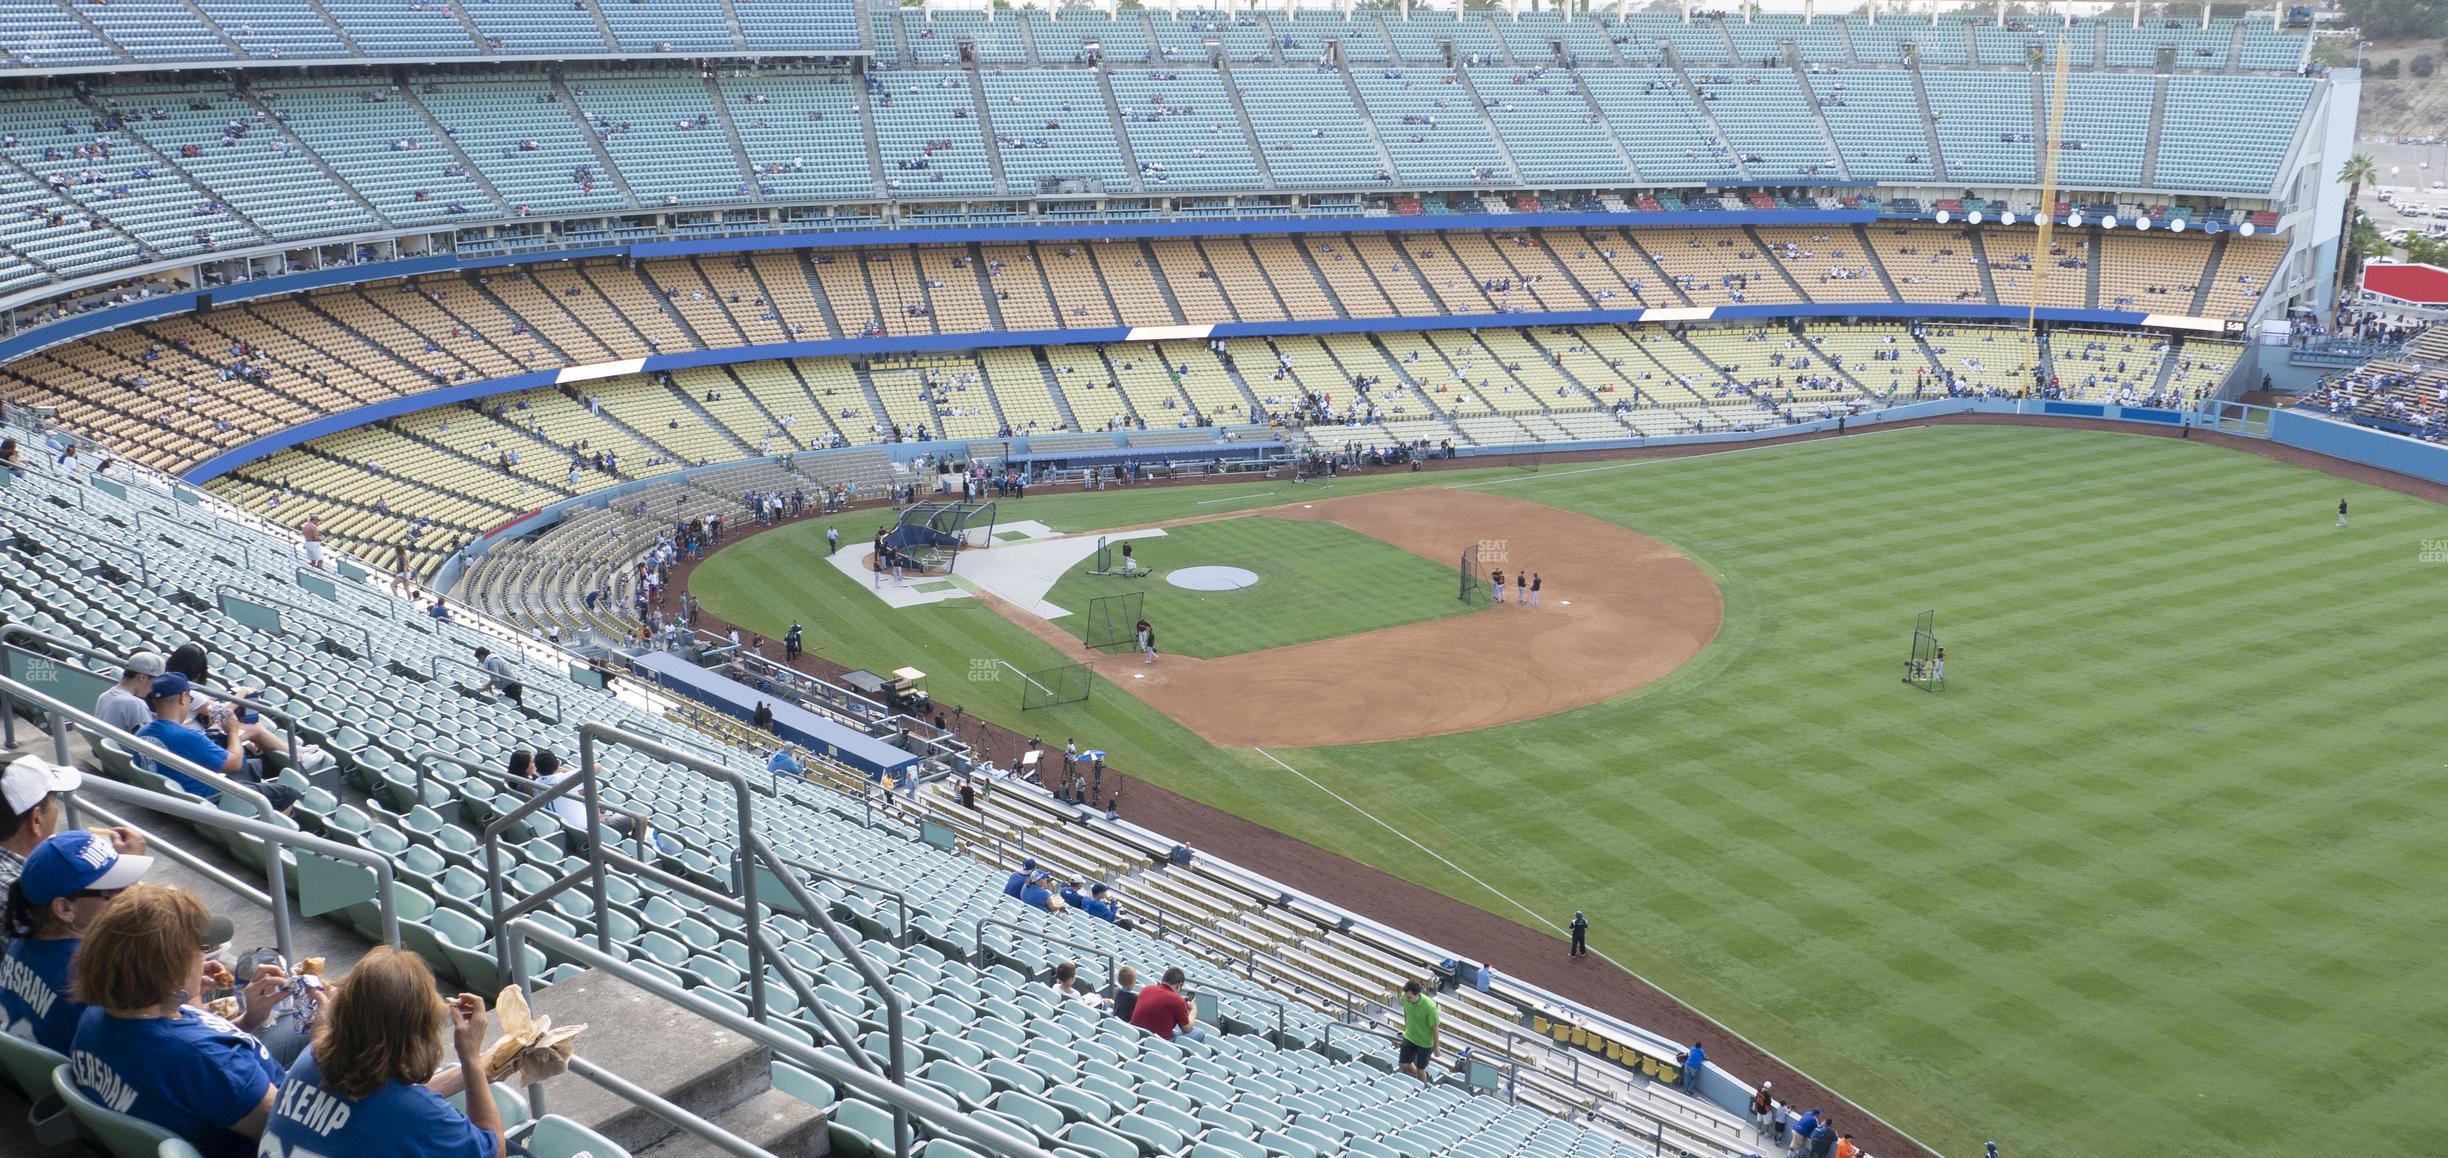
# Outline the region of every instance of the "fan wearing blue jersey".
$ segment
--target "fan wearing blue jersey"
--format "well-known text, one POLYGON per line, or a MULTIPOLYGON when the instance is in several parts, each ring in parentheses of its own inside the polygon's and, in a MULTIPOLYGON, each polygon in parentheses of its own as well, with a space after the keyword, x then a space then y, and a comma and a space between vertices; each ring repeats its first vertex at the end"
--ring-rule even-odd
POLYGON ((502 1125, 485 1072, 482 1044, 487 1024, 483 999, 466 992, 447 1002, 439 997, 433 975, 419 956, 380 946, 367 954, 327 1000, 312 1046, 291 1067, 278 1092, 259 1155, 270 1158, 496 1158, 504 1148, 502 1125), (460 1067, 437 1075, 446 1030, 460 1067), (445 1099, 465 1092, 467 1113, 454 1109, 445 1099))
POLYGON ((188 1003, 204 978, 204 947, 212 932, 211 919, 197 897, 174 888, 142 883, 127 888, 93 921, 75 955, 71 996, 85 1005, 69 1050, 71 1080, 84 1095, 107 1109, 152 1123, 185 1139, 207 1158, 250 1158, 264 1129, 283 1070, 249 1030, 267 1020, 289 985, 277 967, 268 966, 242 990, 242 1007, 251 1011, 238 1025, 188 1003))
POLYGON ((23 875, 9 887, 6 920, 13 938, 0 962, 0 1030, 66 1055, 84 1007, 70 997, 70 964, 83 932, 121 890, 139 881, 153 861, 148 855, 120 855, 111 842, 83 829, 47 837, 26 859, 23 875))

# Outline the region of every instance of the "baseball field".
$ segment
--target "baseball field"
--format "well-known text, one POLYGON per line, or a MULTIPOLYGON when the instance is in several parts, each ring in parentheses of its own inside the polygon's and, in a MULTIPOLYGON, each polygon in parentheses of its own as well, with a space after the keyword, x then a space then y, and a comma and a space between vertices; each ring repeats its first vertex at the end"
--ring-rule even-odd
MULTIPOLYGON (((772 636, 794 618, 836 663, 929 670, 938 700, 1029 732, 1107 749, 1119 769, 1539 928, 1586 909, 1595 948, 1947 1154, 1976 1154, 1993 1137, 2013 1155, 2404 1154, 2448 1075, 2435 1044, 2448 1029, 2448 794, 2436 657, 2448 649, 2448 553, 2448 508, 2220 447, 2099 431, 1954 426, 1904 430, 1686 459, 1345 478, 1327 492, 1268 483, 1032 496, 1002 513, 1081 533, 1241 510, 1365 525, 1368 494, 1413 505, 1450 495, 1446 554, 1531 533, 1599 544, 1542 571, 1552 606, 1442 613, 1455 573, 1423 550, 1268 552, 1262 534, 1186 535, 1140 547, 1158 566, 1243 566, 1307 592, 1270 608, 1263 641, 1232 615, 1150 617, 1185 662, 1354 643, 1374 633, 1519 629, 1530 642, 1392 664, 1411 679, 1460 681, 1492 668, 1585 693, 1616 665, 1675 659, 1627 689, 1495 726, 1359 744, 1221 747, 1134 689, 1107 683, 1086 703, 1021 714, 1018 683, 992 661, 1031 670, 1080 659, 1057 622, 1026 625, 976 599, 889 611, 861 584, 814 562, 826 523, 811 521, 747 539, 699 567, 690 585, 712 613, 772 636), (1602 582, 1609 553, 1648 543, 1688 559, 1720 600, 1721 623, 1680 626, 1701 601, 1644 604, 1643 583, 1602 582), (1915 613, 1936 609, 1949 687, 1929 695, 1899 680, 1915 613), (1310 785, 1312 780, 1484 880, 1485 888, 1310 785), (1530 617, 1584 611, 1596 617, 1567 632, 1530 617)), ((1325 701, 1383 672, 1313 663, 1288 674, 1302 698, 1325 701)), ((848 542, 872 530, 871 512, 839 521, 848 542)))

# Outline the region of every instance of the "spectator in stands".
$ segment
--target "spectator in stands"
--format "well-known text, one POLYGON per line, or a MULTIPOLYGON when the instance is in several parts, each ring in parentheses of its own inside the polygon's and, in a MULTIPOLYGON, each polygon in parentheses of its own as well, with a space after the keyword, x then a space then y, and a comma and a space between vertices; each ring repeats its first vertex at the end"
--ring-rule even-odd
POLYGON ((1187 975, 1178 967, 1170 967, 1164 973, 1162 982, 1139 991, 1129 1018, 1131 1024, 1168 1040, 1204 1041, 1207 1033, 1196 1025, 1183 988, 1187 975))
MULTIPOLYGON (((258 688, 239 686, 227 689, 227 695, 241 702, 231 716, 241 740, 256 753, 286 753, 286 743, 278 733, 262 725, 258 716, 242 702, 257 694, 258 688)), ((184 675, 192 688, 210 687, 208 654, 200 644, 189 642, 174 649, 165 662, 166 674, 184 675)), ((223 730, 211 725, 209 704, 200 702, 190 722, 200 724, 208 732, 223 730)))
POLYGON ((1750 1103, 1750 1113, 1756 1128, 1764 1133, 1770 1130, 1775 1114, 1775 1102, 1772 1092, 1773 1081, 1763 1081, 1750 1103))
POLYGON ((768 764, 769 771, 776 776, 787 776, 793 778, 803 778, 805 774, 805 766, 796 756, 791 746, 783 745, 775 749, 768 764))
POLYGON ((1127 1022, 1132 1018, 1139 992, 1136 970, 1129 966, 1122 966, 1117 970, 1114 994, 1111 999, 1111 1010, 1114 1016, 1127 1022))
MULTIPOLYGON (((564 821, 576 832, 584 833, 590 827, 582 786, 555 798, 549 806, 550 810, 564 821)), ((532 758, 533 777, 539 794, 566 779, 569 773, 563 772, 559 756, 548 750, 538 750, 532 758)), ((603 826, 622 837, 628 837, 634 829, 634 819, 624 813, 613 813, 605 818, 603 826)))
POLYGON ((132 734, 142 729, 153 717, 145 699, 153 679, 165 674, 165 659, 158 652, 144 651, 130 656, 124 664, 120 681, 99 696, 94 707, 94 714, 111 726, 132 734))
POLYGON ((16 438, 0 439, 0 466, 16 472, 22 472, 24 468, 22 453, 16 438))
POLYGON ((419 1158, 494 1158, 504 1152, 503 1127, 484 1067, 483 1041, 487 1024, 483 998, 465 992, 448 1002, 436 1000, 436 981, 424 961, 413 954, 385 946, 370 951, 330 995, 310 1049, 297 1058, 282 1082, 265 1132, 290 1154, 398 1155, 419 1158), (459 1067, 438 1074, 446 1029, 459 1067), (453 1110, 444 1099, 464 1092, 468 1111, 453 1110))
POLYGON ((1697 1091, 1706 1063, 1706 1053, 1701 1042, 1696 1040, 1680 1061, 1681 1071, 1681 1087, 1688 1092, 1697 1091))
POLYGON ((1800 1152, 1806 1153, 1810 1138, 1820 1124, 1821 1109, 1813 1108, 1801 1116, 1795 1123, 1789 1142, 1789 1153, 1800 1152))
POLYGON ((1438 1042, 1441 1015, 1435 1000, 1427 995, 1422 984, 1415 979, 1405 983, 1402 993, 1404 1024, 1399 1059, 1400 1071, 1425 1082, 1429 1080, 1427 1070, 1438 1042))
POLYGON ((1076 880, 1063 882, 1057 894, 1065 905, 1075 910, 1083 909, 1088 898, 1082 890, 1083 882, 1076 880))
MULTIPOLYGON (((78 1089, 98 1103, 159 1126, 190 1142, 208 1158, 249 1158, 263 1132, 283 1070, 247 1028, 188 1004, 189 995, 203 986, 205 955, 214 932, 204 905, 191 894, 165 886, 140 884, 126 889, 92 922, 75 956, 71 997, 87 1006, 72 1040, 70 1071, 78 1089)), ((278 970, 268 967, 242 990, 242 1006, 256 1023, 269 1016, 288 983, 278 970)))
POLYGON ((1830 1118, 1823 1117, 1811 1135, 1809 1152, 1810 1158, 1832 1158, 1838 1137, 1838 1133, 1830 1118))
POLYGON ((1023 889, 1020 898, 1024 904, 1049 912, 1061 911, 1066 905, 1051 891, 1051 874, 1040 870, 1031 877, 1023 889))
POLYGON ((515 704, 523 704, 523 684, 516 679, 513 670, 505 659, 496 655, 487 647, 480 646, 474 649, 474 658, 478 666, 488 674, 491 685, 501 696, 515 704))
POLYGON ((1019 870, 1010 875, 1003 890, 1005 896, 1016 899, 1020 898, 1036 871, 1037 863, 1032 856, 1024 859, 1019 870))
POLYGON ((1129 927, 1119 913, 1120 905, 1107 884, 1099 883, 1091 888, 1088 898, 1077 907, 1090 916, 1112 923, 1129 927))
POLYGON ((119 891, 139 881, 152 864, 151 857, 135 854, 121 855, 110 842, 82 830, 47 837, 24 862, 24 875, 8 887, 5 919, 10 939, 0 973, 0 1031, 34 1041, 58 1053, 68 1053, 84 1006, 70 998, 71 961, 83 932, 119 891))
POLYGON ((323 568, 325 552, 318 514, 309 516, 299 529, 299 534, 302 541, 304 554, 310 566, 318 570, 323 568))
POLYGON ((1863 1158, 1863 1151, 1854 1143, 1852 1134, 1839 1134, 1833 1152, 1833 1158, 1863 1158))
POLYGON ((445 597, 437 595, 433 603, 428 609, 427 613, 431 619, 443 621, 450 621, 452 616, 445 597))
MULTIPOLYGON (((58 832, 65 811, 59 797, 80 787, 82 776, 75 769, 28 755, 15 760, 0 771, 0 894, 18 879, 28 859, 43 842, 58 832)), ((147 854, 146 840, 132 828, 112 828, 114 850, 123 855, 138 856, 147 854)), ((5 924, 0 924, 0 943, 12 936, 5 924)))
MULTIPOLYGON (((236 727, 232 707, 224 701, 212 701, 208 710, 212 721, 224 734, 224 743, 216 744, 203 730, 192 726, 195 699, 188 677, 172 671, 153 680, 145 697, 154 717, 136 734, 197 765, 235 778, 243 772, 246 757, 243 733, 236 727)), ((154 770, 195 795, 209 800, 218 795, 219 789, 177 768, 156 763, 154 770)))

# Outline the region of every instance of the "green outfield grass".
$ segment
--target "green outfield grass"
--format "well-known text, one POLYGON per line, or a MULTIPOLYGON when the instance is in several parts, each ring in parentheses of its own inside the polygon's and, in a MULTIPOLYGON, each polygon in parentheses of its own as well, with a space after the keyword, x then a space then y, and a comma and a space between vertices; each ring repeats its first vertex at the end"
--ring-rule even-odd
POLYGON ((1256 516, 1170 527, 1162 537, 1131 540, 1147 578, 1093 575, 1094 559, 1085 560, 1055 584, 1046 599, 1075 614, 1052 621, 1079 637, 1086 628, 1089 601, 1099 596, 1143 591, 1142 613, 1157 631, 1160 651, 1200 658, 1213 658, 1391 627, 1487 607, 1459 602, 1457 571, 1334 523, 1256 516), (1259 580, 1248 588, 1226 591, 1191 591, 1165 582, 1166 572, 1199 565, 1235 566, 1254 572, 1259 580))
MULTIPOLYGON (((2448 539, 2448 509, 2212 446, 2091 431, 1942 426, 1675 461, 1425 477, 1427 486, 1468 482, 1621 523, 1688 551, 1725 589, 1725 630, 1693 664, 1637 694, 1540 721, 1425 741, 1271 753, 1480 875, 1534 918, 1344 809, 1254 752, 1219 752, 1111 687, 1085 704, 1020 716, 1011 682, 956 683, 976 656, 1057 663, 1054 652, 983 610, 945 606, 890 614, 841 575, 809 576, 793 532, 760 535, 697 572, 709 608, 770 633, 796 614, 836 660, 937 671, 939 695, 1052 738, 1067 732, 1112 752, 1116 766, 1507 915, 1537 922, 1588 909, 1594 946, 1951 1155, 1996 1137, 2015 1156, 2419 1153, 2424 1110, 2448 1084, 2437 1043, 2448 1030, 2447 778, 2437 656, 2448 650, 2448 563, 2418 563, 2426 539, 2448 539), (1937 609, 1951 687, 1926 695, 1898 681, 1914 613, 1937 609), (2332 526, 2339 497, 2353 500, 2353 528, 2332 526)), ((1265 486, 1026 500, 1027 516, 1078 530, 1214 510, 1265 486)), ((1408 475, 1341 481, 1339 492, 1422 482, 1408 475)))

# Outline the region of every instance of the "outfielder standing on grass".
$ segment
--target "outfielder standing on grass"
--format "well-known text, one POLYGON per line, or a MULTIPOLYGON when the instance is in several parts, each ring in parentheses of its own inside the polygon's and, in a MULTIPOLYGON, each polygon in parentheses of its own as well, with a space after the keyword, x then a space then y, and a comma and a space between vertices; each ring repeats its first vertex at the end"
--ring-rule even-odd
POLYGON ((1136 638, 1138 646, 1145 656, 1144 664, 1151 665, 1157 661, 1156 638, 1155 633, 1149 621, 1143 617, 1136 622, 1136 638))

